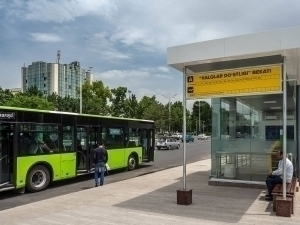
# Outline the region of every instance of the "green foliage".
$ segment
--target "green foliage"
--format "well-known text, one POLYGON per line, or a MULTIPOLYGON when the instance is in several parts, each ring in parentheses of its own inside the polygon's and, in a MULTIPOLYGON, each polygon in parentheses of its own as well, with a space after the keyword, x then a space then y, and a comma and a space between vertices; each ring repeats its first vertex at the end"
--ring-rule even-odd
POLYGON ((6 103, 5 105, 8 106, 14 107, 27 108, 43 110, 53 110, 55 109, 54 105, 45 98, 44 97, 34 96, 30 96, 24 95, 18 94, 20 95, 17 95, 6 103))
POLYGON ((192 118, 191 116, 192 122, 192 127, 194 127, 197 131, 197 133, 207 132, 211 132, 211 120, 212 110, 210 106, 207 102, 203 101, 197 101, 193 104, 192 113, 192 118), (200 131, 199 128, 199 104, 200 106, 200 131))
POLYGON ((164 105, 160 103, 158 101, 152 102, 146 110, 144 110, 143 115, 143 117, 144 119, 153 120, 155 121, 155 126, 164 130, 166 130, 167 126, 166 121, 167 121, 167 117, 168 115, 164 105))
POLYGON ((182 132, 183 122, 183 106, 182 102, 178 101, 177 101, 173 104, 171 104, 171 126, 172 130, 182 132))
POLYGON ((31 86, 33 87, 30 87, 22 93, 20 92, 21 93, 17 93, 17 95, 34 96, 43 97, 43 93, 39 90, 38 89, 36 86, 31 86))
POLYGON ((138 102, 135 94, 133 94, 127 99, 125 99, 125 113, 124 117, 131 118, 138 118, 138 111, 137 113, 139 103, 138 102))
POLYGON ((140 101, 138 105, 137 112, 137 118, 138 118, 142 119, 144 115, 144 114, 149 107, 154 103, 156 102, 156 97, 154 96, 150 97, 146 96, 143 96, 143 97, 140 101))
POLYGON ((123 116, 128 115, 129 107, 128 108, 129 104, 127 103, 126 105, 126 98, 127 88, 125 87, 119 87, 117 88, 111 89, 111 94, 112 94, 110 99, 111 103, 111 106, 110 111, 112 116, 123 116))
POLYGON ((14 97, 12 93, 9 89, 5 89, 5 90, 0 87, 0 105, 4 105, 5 103, 9 101, 14 97))
MULTIPOLYGON (((111 93, 108 87, 105 87, 102 81, 96 81, 91 84, 90 85, 87 81, 82 87, 82 112, 87 114, 104 115, 108 115, 109 111, 108 100, 111 99, 111 93)), ((79 91, 78 89, 78 93, 79 95, 79 91)))
POLYGON ((55 93, 53 93, 47 97, 47 100, 54 105, 55 110, 59 111, 72 112, 78 112, 79 110, 79 99, 70 98, 69 96, 64 98, 60 96, 55 93))
MULTIPOLYGON (((138 101, 135 94, 128 91, 127 87, 119 87, 111 89, 104 85, 102 81, 96 81, 91 84, 87 82, 82 85, 82 112, 86 114, 103 115, 109 115, 119 117, 146 119, 155 121, 156 128, 161 131, 168 131, 169 124, 172 132, 182 132, 183 122, 183 105, 180 100, 170 104, 170 120, 169 117, 169 105, 160 103, 154 94, 152 97, 144 96, 138 101)), ((80 112, 80 89, 77 90, 78 98, 62 97, 54 93, 46 97, 44 97, 42 92, 38 90, 36 86, 28 88, 24 93, 18 93, 14 96, 9 89, 3 90, 0 86, 0 105, 46 110, 53 110, 69 112, 80 112)), ((197 123, 198 123, 199 107, 199 101, 194 103, 191 113, 188 109, 186 113, 187 123, 187 132, 195 132, 195 129, 199 134, 197 123)), ((208 103, 201 101, 201 127, 200 131, 203 132, 202 122, 205 121, 205 125, 204 129, 206 133, 211 132, 211 116, 212 110, 208 103)), ((246 123, 246 118, 242 115, 237 115, 237 120, 246 123)), ((226 120, 223 120, 222 128, 226 130, 226 120)), ((221 112, 223 117, 227 117, 228 112, 221 112)))

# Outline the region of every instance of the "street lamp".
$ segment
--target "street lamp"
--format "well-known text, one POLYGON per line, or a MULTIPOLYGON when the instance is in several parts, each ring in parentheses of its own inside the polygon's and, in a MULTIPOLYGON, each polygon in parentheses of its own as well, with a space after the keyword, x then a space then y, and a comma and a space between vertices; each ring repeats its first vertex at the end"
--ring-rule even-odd
POLYGON ((168 99, 169 109, 169 134, 170 132, 170 128, 171 124, 170 126, 171 122, 170 119, 171 121, 171 109, 170 100, 171 98, 175 98, 175 97, 177 94, 171 96, 170 92, 167 97, 167 95, 163 95, 164 97, 168 99))
POLYGON ((126 91, 128 92, 129 99, 130 101, 131 90, 126 91))
POLYGON ((130 94, 131 96, 131 90, 127 90, 129 98, 129 117, 131 117, 131 101, 130 96, 131 98, 130 94))
POLYGON ((201 109, 200 111, 201 106, 205 104, 204 102, 204 104, 199 101, 198 104, 195 105, 198 105, 199 109, 198 122, 198 127, 199 133, 201 128, 201 123, 200 119, 201 115, 201 109))

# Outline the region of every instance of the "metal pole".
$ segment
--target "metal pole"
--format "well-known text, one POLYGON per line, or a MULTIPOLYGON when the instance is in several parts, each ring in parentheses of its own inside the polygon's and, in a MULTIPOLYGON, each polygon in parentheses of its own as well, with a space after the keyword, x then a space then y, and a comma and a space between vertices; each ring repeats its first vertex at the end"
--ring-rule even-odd
MULTIPOLYGON (((79 72, 80 86, 80 114, 82 114, 82 78, 80 73, 79 72)), ((78 75, 78 70, 77 69, 79 68, 76 68, 76 72, 78 75)))
POLYGON ((186 69, 184 66, 183 71, 183 190, 186 190, 186 69))
POLYGON ((283 57, 283 186, 282 184, 283 192, 283 199, 286 200, 286 156, 287 138, 287 111, 286 107, 287 95, 287 86, 286 81, 287 83, 286 62, 286 57, 283 57))
POLYGON ((199 118, 198 119, 199 123, 198 121, 199 128, 198 126, 199 131, 199 135, 201 133, 200 128, 201 130, 201 123, 200 122, 201 114, 200 110, 201 104, 199 100, 198 104, 199 108, 199 118))
POLYGON ((169 136, 170 134, 170 128, 171 124, 170 126, 171 120, 170 122, 171 116, 171 112, 170 99, 171 97, 169 92, 169 136))

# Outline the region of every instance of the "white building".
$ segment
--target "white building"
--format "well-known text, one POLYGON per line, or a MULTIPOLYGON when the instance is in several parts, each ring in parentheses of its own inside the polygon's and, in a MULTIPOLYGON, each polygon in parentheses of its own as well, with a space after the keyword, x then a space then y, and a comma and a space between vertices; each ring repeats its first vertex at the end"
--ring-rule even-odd
POLYGON ((76 61, 69 64, 48 63, 39 61, 40 62, 34 62, 27 67, 22 67, 21 73, 22 79, 22 91, 24 91, 30 87, 35 86, 46 96, 55 93, 62 97, 66 97, 68 96, 74 98, 78 97, 77 91, 81 84, 85 82, 93 83, 93 76, 89 70, 84 69, 80 67, 80 63, 76 61))

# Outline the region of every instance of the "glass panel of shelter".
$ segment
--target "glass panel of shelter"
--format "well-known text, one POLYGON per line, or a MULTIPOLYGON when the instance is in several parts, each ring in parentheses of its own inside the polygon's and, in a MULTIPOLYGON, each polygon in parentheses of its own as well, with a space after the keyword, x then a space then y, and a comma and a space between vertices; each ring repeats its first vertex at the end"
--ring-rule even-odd
MULTIPOLYGON (((212 166, 217 169, 212 169, 212 174, 220 178, 226 178, 244 180, 263 181, 265 178, 265 174, 278 165, 275 161, 274 151, 280 147, 280 131, 283 125, 282 102, 282 94, 272 94, 270 95, 249 96, 226 98, 221 98, 220 104, 217 99, 213 99, 212 103, 213 115, 213 128, 214 128, 212 140, 212 166)), ((287 149, 288 157, 293 160, 296 156, 296 120, 295 111, 296 105, 293 93, 287 93, 287 149)))

